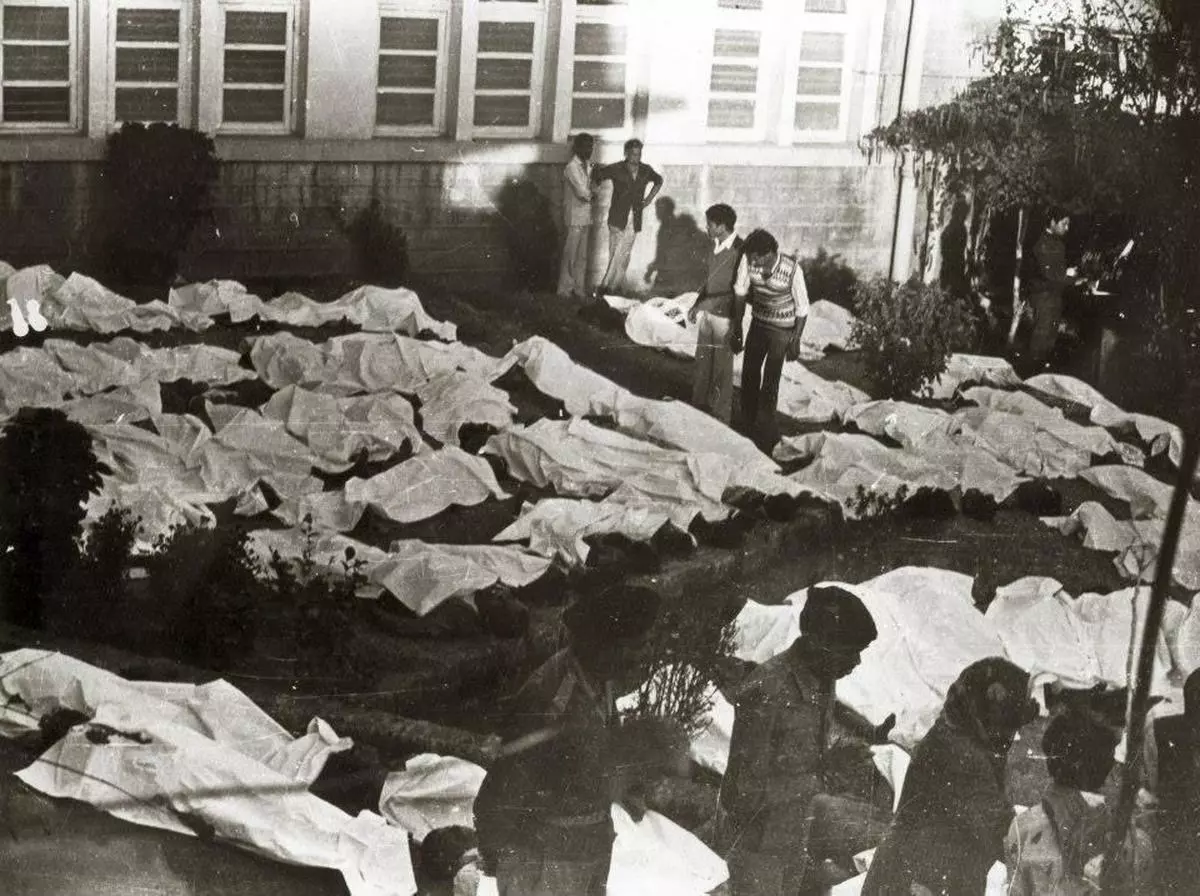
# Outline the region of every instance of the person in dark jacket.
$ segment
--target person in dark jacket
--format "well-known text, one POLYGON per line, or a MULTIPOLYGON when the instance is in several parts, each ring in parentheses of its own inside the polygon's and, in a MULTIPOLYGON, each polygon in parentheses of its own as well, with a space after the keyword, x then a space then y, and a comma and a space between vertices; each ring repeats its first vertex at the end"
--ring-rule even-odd
MULTIPOLYGON (((762 664, 734 693, 735 713, 729 761, 720 794, 720 838, 727 855, 732 896, 796 893, 806 877, 808 835, 814 798, 825 791, 825 767, 834 707, 833 684, 857 668, 863 651, 878 634, 870 612, 856 595, 834 586, 811 587, 799 620, 802 636, 781 654, 762 664)), ((889 730, 895 717, 884 723, 889 730)))
POLYGON ((1004 858, 1003 843, 1014 814, 1006 795, 1007 755, 1018 730, 1037 717, 1037 705, 1029 698, 1029 675, 1003 658, 986 658, 968 666, 951 687, 940 716, 915 751, 902 789, 900 806, 886 840, 877 850, 862 890, 863 896, 907 896, 911 893, 933 896, 983 896, 989 867, 1004 858))
POLYGON ((610 809, 614 796, 613 738, 616 722, 614 695, 631 691, 643 666, 640 654, 658 613, 659 596, 649 589, 620 587, 582 598, 570 606, 564 616, 569 646, 557 653, 532 675, 513 700, 499 758, 490 768, 474 804, 475 819, 483 868, 497 880, 500 896, 601 896, 605 892, 614 838, 610 809))
POLYGON ((1063 294, 1068 281, 1065 238, 1071 219, 1064 214, 1054 212, 1048 225, 1034 246, 1034 270, 1030 285, 1030 300, 1033 316, 1033 325, 1029 345, 1030 360, 1039 367, 1045 364, 1054 348, 1063 311, 1063 294))
POLYGON ((614 184, 608 218, 609 244, 609 259, 605 273, 596 291, 598 297, 622 287, 627 271, 634 242, 642 229, 644 209, 652 203, 664 184, 662 176, 651 167, 641 162, 643 146, 641 140, 631 139, 624 144, 625 160, 593 169, 592 182, 598 185, 607 179, 614 184))
POLYGON ((1155 850, 1159 894, 1176 894, 1195 893, 1200 877, 1200 669, 1190 674, 1184 685, 1184 714, 1161 717, 1155 720, 1151 729, 1153 755, 1155 760, 1148 782, 1160 802, 1157 820, 1158 834, 1155 850))
POLYGON ((715 204, 706 211, 707 230, 713 244, 704 282, 699 289, 696 301, 688 313, 688 321, 699 324, 693 379, 693 405, 727 424, 731 421, 733 392, 734 342, 731 332, 731 318, 734 302, 734 282, 741 256, 742 242, 735 232, 737 218, 735 210, 726 204, 715 204))

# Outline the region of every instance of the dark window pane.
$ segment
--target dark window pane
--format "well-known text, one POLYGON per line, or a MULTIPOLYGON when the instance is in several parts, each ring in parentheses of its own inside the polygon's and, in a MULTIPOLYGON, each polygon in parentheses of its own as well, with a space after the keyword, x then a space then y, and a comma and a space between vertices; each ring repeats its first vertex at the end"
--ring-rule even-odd
POLYGON ((65 7, 41 7, 6 5, 4 6, 3 31, 5 40, 26 40, 67 41, 69 37, 69 10, 65 7))
POLYGON ((798 130, 829 131, 837 130, 839 126, 840 110, 839 104, 831 103, 813 103, 801 102, 796 105, 795 125, 798 130))
POLYGON ((173 88, 130 88, 118 87, 115 92, 115 116, 118 121, 175 121, 177 117, 177 90, 173 88))
POLYGON ((259 12, 227 11, 225 23, 225 44, 234 44, 287 45, 287 14, 282 12, 259 12))
POLYGON ((434 96, 430 94, 412 94, 382 93, 377 96, 377 124, 383 126, 431 126, 434 121, 434 96))
POLYGON ((8 122, 70 122, 70 87, 5 87, 3 94, 3 121, 8 122))
POLYGON ((626 51, 626 27, 601 23, 579 23, 575 28, 575 56, 597 56, 624 55, 626 51))
POLYGON ((180 38, 179 29, 179 12, 175 10, 149 9, 122 9, 117 13, 116 32, 116 41, 121 42, 178 42, 180 38))
POLYGON ((747 66, 718 64, 713 66, 710 83, 710 89, 715 92, 755 93, 757 87, 757 68, 747 66))
POLYGON ((486 90, 529 90, 532 82, 532 61, 527 59, 506 59, 487 58, 477 60, 476 88, 486 90))
POLYGON ((282 123, 284 119, 284 90, 254 90, 224 89, 223 94, 223 120, 227 122, 244 123, 282 123))
POLYGON ((725 56, 757 58, 759 54, 760 36, 758 32, 741 30, 718 29, 714 35, 714 56, 725 56))
POLYGON ((589 129, 613 129, 625 127, 625 98, 578 98, 573 101, 571 127, 589 129))
POLYGON ((255 84, 281 84, 286 82, 286 56, 284 51, 230 50, 225 50, 224 83, 255 84))
POLYGON ((526 96, 485 96, 476 96, 474 114, 474 125, 481 127, 525 127, 529 125, 530 113, 530 98, 526 96))
POLYGON ((753 100, 714 99, 709 102, 708 113, 708 126, 714 128, 750 128, 754 127, 755 104, 753 100))
POLYGON ((800 47, 800 60, 807 62, 843 62, 845 35, 835 32, 807 32, 802 35, 800 47))
POLYGON ((436 57, 390 55, 380 57, 379 86, 386 87, 435 88, 436 84, 436 73, 437 61, 436 57))
POLYGON ((383 17, 380 26, 380 45, 382 49, 436 51, 438 44, 438 21, 434 19, 389 17, 383 17))
POLYGON ((496 22, 481 22, 479 31, 478 52, 483 53, 532 53, 534 46, 534 23, 496 22))
POLYGON ((117 47, 116 52, 116 77, 118 81, 177 81, 179 76, 179 67, 178 50, 161 48, 139 48, 117 47))
POLYGON ((44 46, 10 45, 4 47, 3 77, 5 81, 69 81, 69 48, 65 46, 44 46))
POLYGON ((846 13, 846 0, 805 0, 805 12, 846 13))
POLYGON ((626 87, 626 67, 624 63, 586 62, 574 63, 574 82, 573 87, 576 92, 625 93, 626 87))
POLYGON ((718 4, 720 8, 730 9, 753 10, 761 10, 763 7, 763 0, 719 0, 718 4))
POLYGON ((801 67, 798 72, 797 85, 797 91, 798 95, 821 96, 837 96, 841 95, 842 73, 841 68, 821 68, 801 67))

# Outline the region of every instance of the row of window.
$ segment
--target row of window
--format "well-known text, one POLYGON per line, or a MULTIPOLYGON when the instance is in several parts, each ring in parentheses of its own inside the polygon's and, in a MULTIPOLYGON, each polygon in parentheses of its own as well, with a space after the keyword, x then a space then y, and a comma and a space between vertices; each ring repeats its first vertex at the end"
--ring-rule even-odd
MULTIPOLYGON (((379 133, 439 135, 445 133, 452 59, 461 59, 459 103, 468 102, 472 132, 485 136, 534 137, 538 132, 547 45, 547 0, 466 0, 472 15, 459 17, 468 24, 451 34, 452 0, 380 0, 375 115, 379 133)), ((108 121, 189 121, 199 51, 196 0, 110 0, 107 77, 110 87, 108 121)), ((286 132, 293 129, 303 0, 215 0, 220 15, 217 57, 218 127, 241 132, 286 132)), ((74 127, 77 123, 81 89, 79 0, 0 0, 0 124, 29 128, 74 127)), ((645 37, 647 0, 562 0, 559 79, 569 87, 569 129, 602 132, 627 131, 639 85, 637 45, 645 37)), ((697 102, 706 103, 709 135, 734 139, 762 139, 771 106, 763 48, 774 35, 764 0, 693 0, 712 15, 708 84, 696 86, 697 102)), ((786 0, 804 8, 797 31, 787 36, 783 121, 800 135, 844 134, 850 85, 852 21, 845 0, 786 0)), ((766 0, 771 9, 785 0, 766 0)))

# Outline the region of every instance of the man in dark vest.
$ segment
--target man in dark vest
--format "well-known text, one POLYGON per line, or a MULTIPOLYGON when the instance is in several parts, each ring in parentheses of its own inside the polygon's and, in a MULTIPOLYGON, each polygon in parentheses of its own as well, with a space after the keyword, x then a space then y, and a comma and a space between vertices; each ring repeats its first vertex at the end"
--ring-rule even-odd
POLYGON ((699 324, 696 358, 693 381, 693 405, 727 424, 731 421, 735 345, 731 333, 731 317, 734 301, 734 284, 740 259, 742 242, 734 231, 737 218, 735 210, 726 204, 716 204, 706 210, 707 231, 714 244, 708 263, 706 279, 688 316, 689 321, 699 324))
POLYGON ((539 668, 518 692, 511 705, 499 759, 492 765, 473 806, 483 869, 496 878, 500 896, 604 896, 615 835, 610 813, 613 800, 622 798, 614 765, 615 695, 627 693, 639 684, 645 640, 657 616, 660 599, 654 591, 635 587, 619 587, 579 598, 564 614, 568 645, 539 668))
POLYGON ((1033 323, 1029 346, 1030 361, 1039 368, 1046 364, 1054 348, 1063 311, 1063 293, 1068 281, 1065 238, 1071 219, 1063 213, 1056 211, 1051 214, 1050 222, 1034 246, 1034 270, 1030 285, 1030 302, 1033 315, 1033 323))

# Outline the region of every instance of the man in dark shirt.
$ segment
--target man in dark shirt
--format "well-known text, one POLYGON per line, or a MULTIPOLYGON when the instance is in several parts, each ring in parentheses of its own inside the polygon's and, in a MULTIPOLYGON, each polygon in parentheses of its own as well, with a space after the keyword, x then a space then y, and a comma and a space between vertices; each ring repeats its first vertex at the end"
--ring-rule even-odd
POLYGON ((634 241, 642 228, 643 210, 652 203, 662 187, 663 179, 654 169, 641 163, 643 145, 640 140, 630 139, 624 145, 624 161, 594 169, 592 177, 596 184, 609 180, 613 183, 612 199, 608 216, 609 244, 609 260, 605 274, 597 288, 597 297, 620 288, 625 278, 634 241), (647 185, 652 185, 650 192, 646 193, 647 185))
POLYGON ((1030 299, 1033 315, 1033 324, 1029 347, 1030 360, 1039 367, 1045 364, 1054 347, 1063 310, 1063 293, 1068 280, 1065 243, 1064 238, 1069 228, 1069 216, 1056 212, 1051 215, 1050 222, 1034 247, 1035 268, 1030 287, 1030 299))
POLYGON ((475 801, 475 818, 484 869, 497 878, 500 896, 602 896, 606 886, 614 836, 610 810, 614 798, 620 799, 613 762, 613 740, 616 717, 614 695, 635 689, 642 666, 640 652, 658 613, 659 595, 645 588, 617 588, 578 599, 565 613, 568 647, 558 652, 531 676, 513 700, 500 758, 492 765, 475 801))
MULTIPOLYGON (((857 668, 863 651, 878 635, 870 612, 856 595, 834 586, 811 587, 800 617, 801 636, 783 653, 762 664, 737 690, 729 763, 720 794, 721 836, 727 855, 732 896, 780 896, 798 891, 805 877, 814 798, 826 791, 826 759, 833 720, 835 682, 857 668)), ((891 716, 878 733, 884 737, 896 720, 891 716)))

